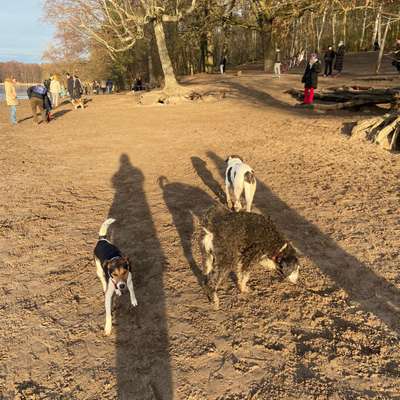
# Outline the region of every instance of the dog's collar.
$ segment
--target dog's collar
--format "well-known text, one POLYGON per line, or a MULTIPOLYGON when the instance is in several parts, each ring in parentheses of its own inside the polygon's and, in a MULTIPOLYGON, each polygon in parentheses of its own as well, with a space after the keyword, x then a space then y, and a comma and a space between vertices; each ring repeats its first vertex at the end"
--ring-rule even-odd
POLYGON ((273 261, 279 264, 282 260, 283 256, 282 250, 287 246, 287 242, 282 246, 284 247, 279 248, 271 258, 273 261))

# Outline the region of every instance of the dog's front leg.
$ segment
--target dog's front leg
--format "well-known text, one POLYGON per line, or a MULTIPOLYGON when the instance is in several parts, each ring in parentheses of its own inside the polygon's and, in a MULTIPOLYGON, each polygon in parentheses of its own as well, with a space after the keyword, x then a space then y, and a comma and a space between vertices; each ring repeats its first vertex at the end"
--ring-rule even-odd
POLYGON ((97 271, 97 275, 99 278, 102 284, 103 289, 103 293, 105 293, 107 288, 107 284, 104 272, 102 266, 100 262, 96 257, 95 260, 97 271))
POLYGON ((129 273, 127 282, 127 286, 130 293, 130 297, 132 306, 134 306, 134 307, 138 305, 134 290, 133 286, 132 275, 129 271, 129 273))
POLYGON ((113 283, 109 281, 108 285, 107 290, 105 294, 105 301, 106 321, 104 331, 107 336, 111 334, 112 326, 112 316, 111 312, 112 300, 113 295, 115 291, 115 287, 113 283))

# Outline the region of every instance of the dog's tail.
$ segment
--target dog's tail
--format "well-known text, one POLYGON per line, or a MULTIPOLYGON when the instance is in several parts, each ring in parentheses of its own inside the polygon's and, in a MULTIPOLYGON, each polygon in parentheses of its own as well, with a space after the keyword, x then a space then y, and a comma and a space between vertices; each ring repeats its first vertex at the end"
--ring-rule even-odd
POLYGON ((245 182, 247 182, 251 184, 254 184, 255 182, 255 175, 253 170, 249 171, 248 171, 244 174, 244 178, 245 182))
POLYGON ((160 176, 157 180, 157 182, 160 188, 163 190, 168 183, 169 183, 168 178, 164 176, 160 176))
POLYGON ((99 236, 100 238, 104 238, 107 236, 107 232, 110 225, 116 221, 114 218, 108 218, 101 226, 100 230, 99 231, 99 236))

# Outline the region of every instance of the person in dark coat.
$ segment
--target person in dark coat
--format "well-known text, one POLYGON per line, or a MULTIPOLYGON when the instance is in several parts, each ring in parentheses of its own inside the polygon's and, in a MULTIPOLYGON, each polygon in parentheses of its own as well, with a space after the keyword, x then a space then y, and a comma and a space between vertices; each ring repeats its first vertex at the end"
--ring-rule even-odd
POLYGON ((110 79, 108 79, 106 83, 107 91, 108 94, 111 94, 112 93, 113 85, 113 81, 110 79))
POLYGON ((73 77, 73 92, 72 99, 75 100, 80 99, 83 93, 83 86, 76 72, 73 77))
POLYGON ((325 68, 324 76, 328 76, 333 74, 332 73, 333 62, 335 58, 336 54, 336 52, 334 51, 332 46, 329 46, 324 56, 325 68))
POLYGON ((68 73, 66 73, 67 85, 67 89, 70 96, 72 97, 73 93, 74 81, 72 76, 68 73))
POLYGON ((321 64, 318 58, 317 54, 313 53, 310 57, 310 59, 307 65, 302 79, 302 83, 304 83, 304 104, 312 104, 314 99, 314 89, 317 89, 318 85, 318 74, 321 69, 321 64))
POLYGON ((395 49, 393 52, 393 59, 392 64, 397 70, 400 74, 400 39, 397 39, 395 49))
POLYGON ((336 54, 336 58, 334 66, 334 69, 339 72, 337 72, 337 76, 338 74, 339 76, 343 69, 344 58, 345 54, 345 47, 343 42, 342 40, 339 44, 339 46, 336 54))
POLYGON ((375 40, 373 48, 374 48, 374 51, 378 51, 380 50, 380 46, 378 41, 376 40, 375 40))
POLYGON ((33 115, 34 122, 38 124, 37 111, 38 107, 40 111, 42 116, 42 121, 50 122, 51 101, 48 94, 47 88, 43 85, 35 85, 37 86, 32 86, 28 88, 27 93, 30 103, 33 115))

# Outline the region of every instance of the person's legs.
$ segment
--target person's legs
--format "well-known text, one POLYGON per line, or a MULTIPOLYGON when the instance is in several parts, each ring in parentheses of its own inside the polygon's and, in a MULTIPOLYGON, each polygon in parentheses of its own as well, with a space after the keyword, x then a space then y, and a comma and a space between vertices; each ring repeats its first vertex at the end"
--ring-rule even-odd
POLYGON ((309 91, 310 91, 309 94, 309 104, 312 104, 314 99, 314 88, 310 88, 309 91))
POLYGON ((17 124, 16 111, 16 107, 17 106, 14 105, 10 106, 10 122, 13 124, 17 124))
POLYGON ((276 63, 274 63, 274 75, 277 76, 278 74, 278 64, 276 63))
POLYGON ((37 106, 41 112, 42 120, 43 122, 47 122, 47 113, 45 109, 44 110, 43 102, 38 99, 39 101, 38 100, 37 106))
POLYGON ((305 87, 304 90, 304 101, 303 99, 304 104, 310 104, 309 101, 309 88, 305 87))
POLYGON ((325 66, 324 75, 325 76, 329 75, 328 71, 329 67, 329 62, 325 62, 325 66))
POLYGON ((57 108, 59 104, 59 94, 57 93, 52 93, 52 102, 53 108, 57 108))
POLYGON ((37 112, 37 106, 36 99, 32 98, 31 100, 30 98, 30 103, 33 116, 34 122, 37 123, 38 123, 37 112))
POLYGON ((277 69, 278 73, 279 78, 281 74, 281 63, 278 63, 277 69))

